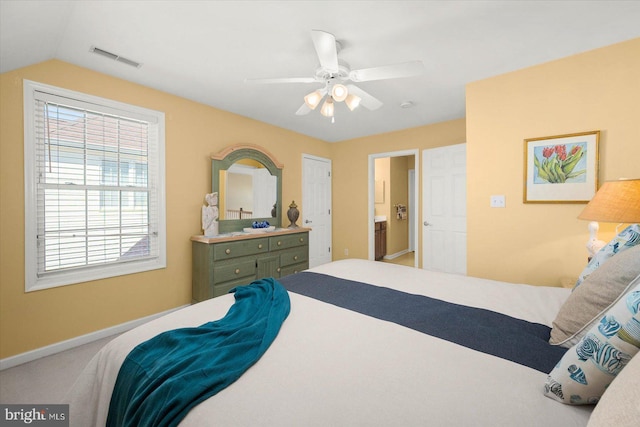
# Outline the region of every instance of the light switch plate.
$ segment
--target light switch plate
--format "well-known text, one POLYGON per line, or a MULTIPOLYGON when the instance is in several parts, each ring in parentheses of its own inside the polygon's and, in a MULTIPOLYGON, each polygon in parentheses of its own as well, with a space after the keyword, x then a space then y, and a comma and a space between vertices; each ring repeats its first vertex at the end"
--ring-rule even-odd
POLYGON ((505 196, 503 195, 494 195, 490 196, 490 207, 495 208, 504 208, 506 207, 505 196))

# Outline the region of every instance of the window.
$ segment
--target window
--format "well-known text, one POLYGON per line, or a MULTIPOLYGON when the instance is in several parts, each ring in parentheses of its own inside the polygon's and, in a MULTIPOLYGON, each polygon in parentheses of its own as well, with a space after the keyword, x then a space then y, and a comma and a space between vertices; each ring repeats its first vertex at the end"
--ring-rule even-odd
POLYGON ((166 267, 166 243, 164 189, 164 114, 142 108, 24 80, 25 136, 25 247, 26 291, 35 290, 166 267))

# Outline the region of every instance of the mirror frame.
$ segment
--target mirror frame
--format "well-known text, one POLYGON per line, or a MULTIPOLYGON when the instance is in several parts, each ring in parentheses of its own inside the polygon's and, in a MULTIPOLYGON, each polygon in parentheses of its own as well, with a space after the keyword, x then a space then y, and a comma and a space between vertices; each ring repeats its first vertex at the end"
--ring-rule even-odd
POLYGON ((241 231, 243 228, 250 227, 254 221, 267 221, 277 228, 281 228, 282 218, 282 170, 284 165, 277 160, 273 155, 263 148, 257 145, 249 144, 238 144, 226 148, 218 153, 211 155, 212 163, 212 192, 216 192, 221 196, 219 185, 220 181, 219 176, 221 170, 227 170, 237 161, 241 159, 249 159, 254 160, 264 165, 271 174, 277 178, 277 186, 276 217, 243 219, 219 220, 219 233, 225 233, 241 231))

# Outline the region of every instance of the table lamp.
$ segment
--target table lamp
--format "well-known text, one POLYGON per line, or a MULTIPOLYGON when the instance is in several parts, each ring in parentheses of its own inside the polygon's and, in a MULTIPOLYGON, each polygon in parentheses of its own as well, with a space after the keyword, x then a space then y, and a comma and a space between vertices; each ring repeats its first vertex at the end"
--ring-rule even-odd
POLYGON ((590 236, 587 246, 590 258, 594 255, 607 243, 597 239, 597 232, 599 228, 598 221, 602 222, 621 223, 640 223, 640 179, 621 179, 617 181, 611 181, 605 182, 578 217, 580 219, 592 221, 589 225, 590 236))

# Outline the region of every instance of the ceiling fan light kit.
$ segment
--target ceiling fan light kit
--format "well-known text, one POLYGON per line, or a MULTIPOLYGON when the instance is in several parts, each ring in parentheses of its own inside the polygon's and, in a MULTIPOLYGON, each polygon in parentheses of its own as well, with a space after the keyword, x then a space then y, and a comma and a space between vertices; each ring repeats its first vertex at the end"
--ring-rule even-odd
POLYGON ((260 79, 248 79, 244 81, 258 83, 323 83, 324 87, 307 94, 304 98, 304 104, 296 111, 296 115, 305 115, 316 108, 327 94, 326 99, 319 112, 326 117, 331 117, 333 123, 334 107, 334 102, 344 102, 351 111, 361 105, 369 110, 376 110, 382 106, 382 102, 367 92, 352 84, 344 84, 348 82, 358 82, 410 77, 424 74, 424 64, 420 61, 414 61, 391 65, 355 70, 350 70, 349 66, 338 59, 339 44, 336 40, 334 35, 320 30, 311 30, 311 36, 320 64, 313 77, 278 78, 260 79))
MULTIPOLYGON (((356 95, 350 93, 347 87, 339 83, 333 85, 333 82, 329 81, 326 87, 332 86, 330 95, 328 95, 321 109, 321 114, 326 117, 333 117, 335 109, 334 102, 344 102, 352 112, 360 104, 361 98, 356 95)), ((320 103, 324 97, 329 92, 328 87, 323 90, 317 90, 308 94, 304 98, 305 104, 313 111, 320 103)))

